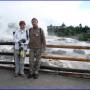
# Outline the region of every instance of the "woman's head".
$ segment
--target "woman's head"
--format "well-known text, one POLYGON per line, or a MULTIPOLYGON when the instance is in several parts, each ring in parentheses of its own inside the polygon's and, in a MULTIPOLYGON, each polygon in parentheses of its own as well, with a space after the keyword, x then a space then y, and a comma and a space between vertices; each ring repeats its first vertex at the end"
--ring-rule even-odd
POLYGON ((20 29, 24 29, 26 24, 25 21, 20 21, 19 23, 20 29))

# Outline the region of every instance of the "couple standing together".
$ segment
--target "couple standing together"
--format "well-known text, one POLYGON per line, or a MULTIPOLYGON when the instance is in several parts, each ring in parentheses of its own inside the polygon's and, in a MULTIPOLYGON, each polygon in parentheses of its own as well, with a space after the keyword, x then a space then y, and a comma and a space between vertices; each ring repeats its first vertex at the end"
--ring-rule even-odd
POLYGON ((40 63, 41 55, 42 51, 43 53, 46 47, 46 42, 44 33, 41 27, 40 29, 38 26, 38 20, 35 18, 34 18, 31 20, 32 26, 33 27, 28 30, 27 31, 25 25, 26 27, 26 25, 24 21, 20 21, 19 24, 20 27, 19 30, 17 30, 14 34, 15 50, 14 54, 15 58, 15 77, 20 76, 18 75, 25 76, 24 71, 24 67, 25 55, 24 56, 23 53, 21 58, 20 56, 20 50, 23 50, 24 51, 24 55, 26 53, 27 47, 27 45, 30 50, 29 53, 29 73, 27 77, 28 78, 32 78, 37 79, 39 75, 40 63))

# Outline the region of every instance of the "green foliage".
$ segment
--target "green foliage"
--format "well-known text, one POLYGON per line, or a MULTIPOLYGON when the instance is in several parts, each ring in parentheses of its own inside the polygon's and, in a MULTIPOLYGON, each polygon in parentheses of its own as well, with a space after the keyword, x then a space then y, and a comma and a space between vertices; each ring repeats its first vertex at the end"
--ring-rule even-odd
POLYGON ((66 26, 64 23, 60 26, 55 26, 51 25, 47 27, 48 33, 49 35, 53 34, 51 35, 64 36, 75 36, 80 40, 89 41, 90 41, 90 28, 88 26, 82 27, 82 24, 78 24, 80 25, 75 27, 73 26, 66 26), (77 36, 78 36, 79 37, 77 37, 77 36))
POLYGON ((79 36, 79 40, 88 41, 90 41, 90 34, 82 34, 79 36))

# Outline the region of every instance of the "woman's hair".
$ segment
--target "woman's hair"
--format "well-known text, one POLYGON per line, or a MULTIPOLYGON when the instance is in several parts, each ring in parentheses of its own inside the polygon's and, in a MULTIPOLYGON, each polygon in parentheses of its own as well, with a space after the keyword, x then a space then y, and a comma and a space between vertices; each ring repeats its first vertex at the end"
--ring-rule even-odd
POLYGON ((25 21, 21 21, 20 20, 19 25, 23 25, 22 24, 26 25, 25 21))

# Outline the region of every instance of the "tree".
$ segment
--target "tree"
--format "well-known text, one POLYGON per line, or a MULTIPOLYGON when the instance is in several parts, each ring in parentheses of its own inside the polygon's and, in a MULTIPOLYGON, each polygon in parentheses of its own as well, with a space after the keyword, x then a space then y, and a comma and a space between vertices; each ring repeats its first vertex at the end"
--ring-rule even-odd
POLYGON ((65 28, 66 26, 63 22, 61 26, 63 28, 65 28))

